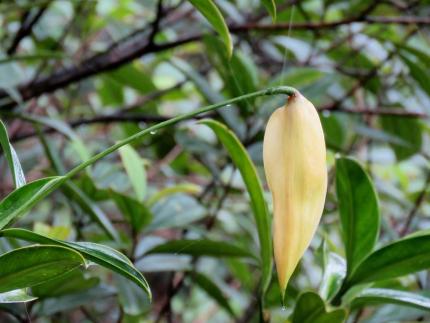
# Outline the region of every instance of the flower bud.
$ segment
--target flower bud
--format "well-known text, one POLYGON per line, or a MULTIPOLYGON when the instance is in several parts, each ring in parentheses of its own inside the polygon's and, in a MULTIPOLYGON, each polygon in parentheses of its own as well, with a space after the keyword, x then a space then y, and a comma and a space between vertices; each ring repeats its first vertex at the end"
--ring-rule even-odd
POLYGON ((289 280, 305 251, 308 247, 317 228, 323 211, 327 187, 326 150, 323 131, 318 114, 313 104, 298 92, 291 96, 285 106, 277 109, 271 116, 268 122, 264 136, 263 155, 265 172, 268 184, 272 194, 274 218, 273 223, 273 240, 275 261, 281 290, 283 296, 289 280))

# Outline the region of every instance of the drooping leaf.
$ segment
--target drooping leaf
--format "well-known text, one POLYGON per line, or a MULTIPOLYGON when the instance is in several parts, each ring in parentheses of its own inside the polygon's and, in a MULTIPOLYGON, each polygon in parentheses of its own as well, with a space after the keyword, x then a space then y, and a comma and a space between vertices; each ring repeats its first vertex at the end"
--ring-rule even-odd
POLYGON ((213 120, 205 120, 201 122, 210 127, 214 132, 227 150, 235 165, 239 169, 251 199, 251 207, 253 211, 254 217, 257 227, 260 245, 260 253, 263 276, 263 284, 265 290, 271 280, 272 262, 272 245, 271 238, 270 219, 267 205, 264 199, 263 188, 255 167, 247 152, 236 136, 225 125, 213 120))
POLYGON ((224 43, 227 50, 227 55, 230 57, 232 54, 233 49, 233 45, 231 37, 226 23, 220 11, 216 5, 213 1, 189 0, 189 1, 208 21, 217 32, 220 36, 224 43))
POLYGON ((343 309, 339 309, 328 312, 325 305, 323 301, 318 294, 311 292, 305 292, 299 296, 293 314, 292 319, 292 323, 340 323, 344 322, 346 315, 346 311, 343 309))
POLYGON ((9 141, 8 133, 5 126, 0 119, 0 145, 3 151, 9 166, 12 176, 14 183, 16 189, 26 184, 25 176, 23 171, 18 157, 13 147, 9 141))
POLYGON ((192 272, 192 280, 212 298, 217 302, 220 307, 227 311, 230 315, 234 317, 235 315, 231 306, 221 290, 208 276, 197 272, 192 272))
POLYGON ((42 246, 34 245, 13 250, 0 256, 0 292, 6 292, 22 288, 31 287, 61 276, 85 264, 84 258, 77 252, 69 248, 61 246, 42 246))
POLYGON ((33 206, 62 184, 67 178, 63 176, 57 176, 53 177, 49 177, 40 179, 29 183, 12 192, 0 202, 0 229, 5 227, 15 219, 25 214, 33 206))
POLYGON ((1 231, 0 232, 0 236, 9 237, 43 244, 47 244, 63 246, 73 249, 81 253, 83 257, 93 262, 111 270, 121 275, 134 282, 145 291, 151 300, 151 292, 149 286, 144 277, 133 265, 127 257, 114 249, 103 245, 89 242, 68 242, 49 238, 24 229, 6 229, 1 231))
POLYGON ((372 183, 369 177, 357 161, 344 157, 336 159, 336 188, 344 243, 346 252, 347 266, 347 274, 348 276, 373 249, 378 237, 379 231, 380 219, 377 195, 372 183))
POLYGON ((199 240, 173 240, 156 246, 152 249, 148 250, 146 254, 182 254, 196 256, 228 257, 254 257, 251 252, 235 245, 222 241, 218 241, 198 239, 199 240))

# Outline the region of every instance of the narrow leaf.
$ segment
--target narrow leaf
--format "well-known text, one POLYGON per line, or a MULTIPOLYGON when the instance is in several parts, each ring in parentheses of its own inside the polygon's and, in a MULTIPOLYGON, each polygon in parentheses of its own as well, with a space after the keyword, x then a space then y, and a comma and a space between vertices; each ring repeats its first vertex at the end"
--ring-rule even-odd
POLYGON ((379 233, 380 217, 376 192, 370 179, 358 162, 349 158, 338 158, 336 161, 336 186, 343 237, 346 251, 347 265, 347 274, 348 276, 373 249, 379 233))
POLYGON ((27 184, 14 191, 4 198, 0 203, 0 229, 2 229, 16 218, 24 215, 34 205, 53 191, 65 181, 67 177, 61 176, 57 176, 53 177, 49 177, 37 180, 27 184))
POLYGON ((273 21, 275 22, 276 20, 277 11, 276 8, 275 0, 261 0, 262 3, 271 16, 273 21))
POLYGON ((84 258, 77 252, 69 248, 58 246, 39 246, 35 245, 16 249, 0 256, 0 292, 6 292, 22 288, 31 287, 42 283, 65 274, 85 264, 84 258))
POLYGON ((262 269, 263 283, 262 283, 264 291, 270 282, 272 269, 272 248, 270 222, 269 212, 264 197, 263 188, 255 167, 246 150, 234 133, 221 123, 213 120, 205 120, 201 122, 210 127, 215 133, 227 150, 235 165, 239 169, 246 186, 251 199, 251 204, 257 228, 260 244, 260 250, 262 269))
POLYGON ((0 144, 2 148, 10 169, 14 183, 15 187, 18 188, 22 186, 26 183, 25 177, 18 157, 12 145, 10 144, 7 131, 5 126, 0 119, 0 144))
POLYGON ((147 254, 182 254, 194 256, 230 257, 254 257, 249 251, 242 248, 226 242, 197 239, 195 240, 173 240, 156 246, 148 251, 147 254))
POLYGON ((231 316, 235 317, 235 315, 232 308, 219 287, 207 276, 201 273, 195 272, 192 275, 193 282, 194 282, 202 289, 212 298, 217 302, 219 306, 228 312, 231 316))
POLYGON ((115 272, 127 278, 135 283, 143 289, 147 293, 149 298, 151 299, 151 294, 149 286, 142 274, 136 269, 128 258, 114 249, 103 245, 89 242, 68 242, 49 238, 24 229, 7 229, 0 232, 0 236, 15 238, 23 240, 30 241, 42 244, 53 244, 67 247, 75 250, 82 254, 82 256, 91 261, 115 272))
POLYGON ((221 37, 226 47, 229 58, 232 54, 233 48, 232 40, 228 28, 222 15, 220 11, 213 1, 189 0, 189 1, 208 21, 221 37))
POLYGON ((136 196, 139 201, 143 201, 146 193, 146 174, 143 162, 139 155, 132 146, 127 145, 120 148, 119 151, 123 164, 136 194, 136 196))

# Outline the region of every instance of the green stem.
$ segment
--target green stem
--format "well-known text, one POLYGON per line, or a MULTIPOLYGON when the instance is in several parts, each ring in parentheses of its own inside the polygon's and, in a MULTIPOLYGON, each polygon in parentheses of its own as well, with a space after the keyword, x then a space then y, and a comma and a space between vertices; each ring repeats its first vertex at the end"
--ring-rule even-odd
POLYGON ((86 161, 77 166, 68 172, 65 176, 68 180, 71 178, 82 170, 115 151, 124 146, 131 143, 140 138, 148 134, 177 123, 181 121, 189 119, 203 113, 209 112, 217 109, 226 106, 245 100, 262 96, 283 94, 288 96, 292 96, 298 91, 292 87, 284 86, 279 86, 247 94, 219 103, 204 107, 192 112, 186 113, 159 123, 143 130, 125 139, 120 141, 103 151, 95 155, 86 161))

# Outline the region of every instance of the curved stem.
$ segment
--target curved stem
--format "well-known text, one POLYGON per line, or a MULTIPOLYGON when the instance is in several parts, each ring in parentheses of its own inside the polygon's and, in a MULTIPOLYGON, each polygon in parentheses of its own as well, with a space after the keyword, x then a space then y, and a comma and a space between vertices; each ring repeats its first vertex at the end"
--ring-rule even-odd
POLYGON ((279 86, 243 95, 238 97, 215 104, 204 107, 192 112, 186 113, 162 122, 147 128, 125 139, 120 141, 103 151, 95 155, 86 161, 77 166, 68 172, 65 176, 68 180, 71 178, 82 170, 115 151, 124 146, 146 135, 184 120, 189 119, 198 115, 204 113, 245 100, 262 96, 283 94, 289 96, 294 96, 297 90, 288 86, 279 86))

